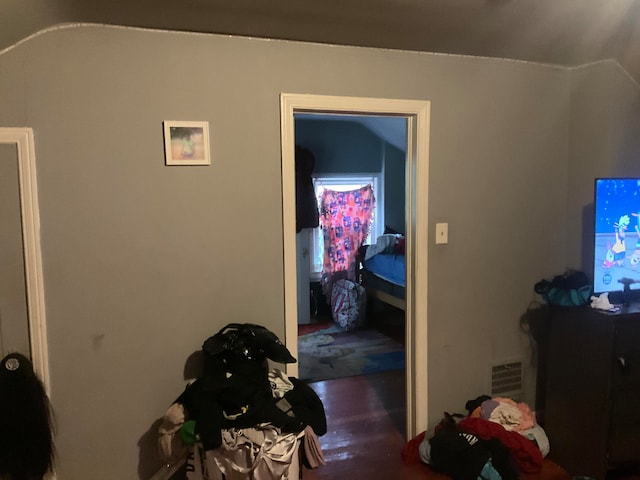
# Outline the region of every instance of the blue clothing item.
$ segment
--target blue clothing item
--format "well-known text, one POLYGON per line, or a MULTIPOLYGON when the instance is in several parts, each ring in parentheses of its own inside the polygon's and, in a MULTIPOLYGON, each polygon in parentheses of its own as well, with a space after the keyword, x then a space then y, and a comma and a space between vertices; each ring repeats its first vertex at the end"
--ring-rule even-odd
POLYGON ((478 477, 477 480, 503 480, 500 474, 492 464, 491 458, 485 464, 478 477))

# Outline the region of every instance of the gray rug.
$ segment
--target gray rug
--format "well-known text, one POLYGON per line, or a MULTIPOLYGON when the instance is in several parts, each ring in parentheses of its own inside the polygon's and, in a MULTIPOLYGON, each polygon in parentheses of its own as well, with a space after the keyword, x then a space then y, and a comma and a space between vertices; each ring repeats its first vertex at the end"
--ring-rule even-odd
POLYGON ((405 352, 402 344, 374 330, 359 330, 352 332, 345 332, 336 326, 298 337, 298 347, 299 379, 311 382, 361 375, 393 370, 401 370, 405 368, 405 352))

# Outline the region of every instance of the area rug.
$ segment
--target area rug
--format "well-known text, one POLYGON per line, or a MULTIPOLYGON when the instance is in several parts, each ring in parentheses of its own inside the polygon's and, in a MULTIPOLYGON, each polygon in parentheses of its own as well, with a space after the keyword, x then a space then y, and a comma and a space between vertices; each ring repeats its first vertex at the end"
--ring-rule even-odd
POLYGON ((323 320, 319 322, 314 322, 307 324, 298 324, 298 336, 314 333, 320 330, 327 329, 332 326, 333 322, 330 320, 323 320))
POLYGON ((352 332, 345 332, 339 327, 335 325, 329 328, 298 337, 298 353, 299 379, 312 382, 387 371, 405 369, 405 353, 403 345, 375 330, 365 329, 352 332))

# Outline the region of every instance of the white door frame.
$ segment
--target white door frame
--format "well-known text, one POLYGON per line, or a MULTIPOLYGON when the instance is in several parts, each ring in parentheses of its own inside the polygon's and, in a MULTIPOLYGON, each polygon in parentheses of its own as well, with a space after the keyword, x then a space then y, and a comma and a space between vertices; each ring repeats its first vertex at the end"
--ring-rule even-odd
MULTIPOLYGON (((406 386, 407 408, 407 439, 413 438, 428 427, 427 336, 427 281, 428 223, 429 127, 430 101, 330 96, 282 93, 281 98, 281 138, 282 162, 285 324, 285 344, 294 357, 298 357, 298 342, 296 248, 295 140, 294 113, 334 113, 406 117, 408 122, 406 200, 406 273, 408 278, 406 292, 406 386)), ((286 372, 293 377, 298 375, 298 364, 289 364, 286 372)))
POLYGON ((45 310, 40 238, 40 219, 39 214, 34 141, 33 129, 29 128, 0 128, 0 144, 7 144, 16 145, 18 157, 19 183, 22 229, 27 300, 26 298, 29 326, 29 336, 31 352, 31 360, 35 371, 43 383, 49 396, 51 394, 50 385, 45 310))

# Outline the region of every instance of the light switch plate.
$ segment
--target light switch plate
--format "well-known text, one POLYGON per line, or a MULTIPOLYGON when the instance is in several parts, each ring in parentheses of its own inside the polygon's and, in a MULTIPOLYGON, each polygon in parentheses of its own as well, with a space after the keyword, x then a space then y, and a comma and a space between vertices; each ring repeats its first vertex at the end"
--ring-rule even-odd
POLYGON ((435 243, 438 244, 447 244, 448 242, 448 223, 437 223, 436 226, 436 230, 435 228, 436 234, 435 243))

